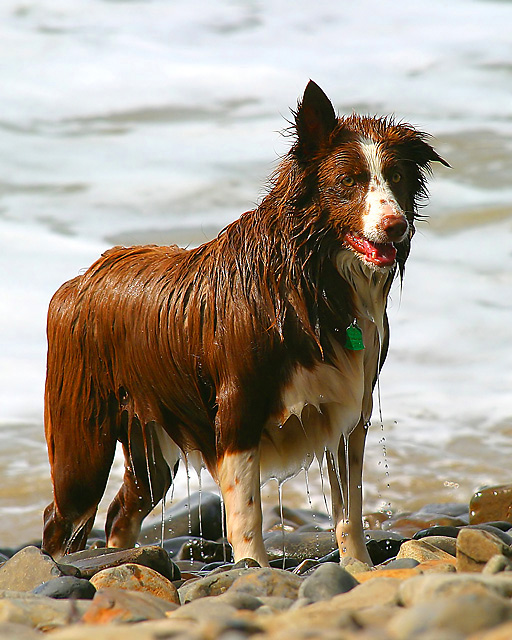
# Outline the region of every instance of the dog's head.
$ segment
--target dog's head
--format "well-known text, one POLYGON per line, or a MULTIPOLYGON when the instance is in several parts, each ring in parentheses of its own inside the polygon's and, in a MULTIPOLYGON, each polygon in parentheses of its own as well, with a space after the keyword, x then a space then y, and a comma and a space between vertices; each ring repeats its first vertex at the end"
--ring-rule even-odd
POLYGON ((402 273, 409 251, 410 241, 414 233, 414 223, 421 200, 426 196, 426 176, 430 172, 431 162, 437 161, 449 166, 427 142, 428 136, 405 124, 394 122, 392 118, 377 118, 355 115, 338 118, 330 101, 318 85, 310 81, 295 114, 296 141, 292 153, 299 165, 316 182, 320 209, 327 217, 327 225, 334 229, 344 250, 349 251, 366 266, 373 270, 386 271, 398 266, 402 273))

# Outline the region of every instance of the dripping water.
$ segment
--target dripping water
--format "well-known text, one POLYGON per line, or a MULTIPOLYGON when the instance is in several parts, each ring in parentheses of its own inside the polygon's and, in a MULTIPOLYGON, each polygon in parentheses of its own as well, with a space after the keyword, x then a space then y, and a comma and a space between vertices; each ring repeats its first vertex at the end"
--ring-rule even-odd
POLYGON ((282 564, 282 568, 285 569, 286 567, 286 552, 285 533, 283 511, 283 502, 282 495, 283 481, 278 480, 278 500, 280 516, 282 536, 282 551, 283 555, 282 564))
POLYGON ((165 514, 166 498, 166 494, 164 494, 161 501, 161 540, 160 545, 163 549, 164 546, 165 528, 165 514))
POLYGON ((220 508, 221 514, 220 512, 221 522, 221 529, 223 544, 223 559, 224 563, 227 563, 226 544, 226 528, 225 509, 225 505, 222 493, 219 489, 220 504, 220 508))
MULTIPOLYGON (((384 433, 384 425, 381 394, 380 378, 381 360, 381 335, 379 330, 378 334, 379 344, 379 355, 377 373, 377 379, 376 383, 377 389, 377 396, 380 428, 381 432, 381 438, 378 443, 382 445, 383 464, 385 472, 386 484, 386 488, 390 490, 389 477, 389 465, 387 455, 386 439, 384 433)), ((383 500, 385 510, 389 510, 391 506, 390 502, 383 500)), ((382 501, 382 496, 379 491, 379 497, 382 501)))
POLYGON ((143 430, 144 450, 145 454, 146 466, 151 503, 152 510, 155 505, 152 482, 152 477, 148 452, 148 446, 147 439, 149 438, 153 452, 153 462, 154 460, 154 445, 152 437, 152 433, 146 425, 146 429, 143 430))
MULTIPOLYGON (((191 503, 190 480, 190 469, 188 455, 186 452, 185 455, 186 476, 187 478, 186 482, 187 486, 188 508, 188 535, 190 539, 192 536, 192 524, 191 503)), ((193 551, 192 544, 190 544, 190 563, 193 564, 193 551)))
POLYGON ((346 520, 349 520, 350 516, 350 474, 349 451, 349 436, 343 434, 344 450, 345 461, 346 485, 346 496, 344 496, 344 515, 346 520))
POLYGON ((203 466, 202 463, 200 467, 197 471, 198 481, 198 525, 199 529, 200 543, 201 557, 203 557, 204 544, 203 543, 203 533, 202 510, 202 476, 203 466))
POLYGON ((328 505, 328 502, 325 490, 324 473, 323 464, 324 466, 324 460, 327 461, 327 449, 324 449, 323 455, 321 461, 317 455, 317 460, 319 471, 321 487, 325 508, 328 515, 331 530, 332 538, 332 544, 335 545, 336 544, 334 520, 332 512, 328 505))
POLYGON ((316 519, 316 515, 314 511, 311 497, 309 481, 308 468, 307 466, 304 467, 305 481, 306 491, 309 507, 311 511, 312 518, 315 525, 316 552, 315 560, 319 558, 320 552, 319 533, 317 524, 316 519))

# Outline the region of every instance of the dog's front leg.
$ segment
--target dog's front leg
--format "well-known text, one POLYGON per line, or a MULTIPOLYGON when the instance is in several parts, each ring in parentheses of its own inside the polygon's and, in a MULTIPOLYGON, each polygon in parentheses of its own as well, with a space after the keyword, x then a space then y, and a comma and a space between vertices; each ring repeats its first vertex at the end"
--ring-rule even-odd
POLYGON ((269 566, 267 555, 263 544, 262 531, 262 517, 260 491, 259 449, 251 449, 243 452, 225 452, 218 462, 218 478, 226 509, 227 537, 233 548, 235 563, 244 558, 251 558, 255 560, 262 566, 269 566))
POLYGON ((353 557, 370 565, 373 564, 367 551, 362 521, 362 474, 366 429, 362 420, 350 435, 346 452, 344 438, 341 439, 337 454, 337 461, 333 460, 332 454, 327 454, 327 460, 330 483, 337 543, 340 551, 340 560, 344 557, 353 557))

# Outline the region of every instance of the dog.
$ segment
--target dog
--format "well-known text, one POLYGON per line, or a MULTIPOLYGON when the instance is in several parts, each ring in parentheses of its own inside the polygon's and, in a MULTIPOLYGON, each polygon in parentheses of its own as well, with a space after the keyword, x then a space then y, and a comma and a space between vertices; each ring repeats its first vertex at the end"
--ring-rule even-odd
POLYGON ((278 167, 260 204, 228 226, 214 239, 190 251, 173 246, 115 247, 102 255, 86 272, 61 286, 50 302, 47 327, 48 351, 45 397, 45 425, 54 497, 44 514, 43 548, 55 557, 84 548, 104 491, 119 440, 125 453, 124 483, 108 509, 106 531, 108 547, 131 547, 136 543, 143 519, 166 494, 181 455, 205 465, 219 485, 225 506, 228 538, 236 561, 249 557, 268 567, 262 532, 260 484, 270 477, 285 480, 317 460, 326 460, 331 489, 334 523, 340 554, 370 563, 362 527, 362 469, 365 438, 372 411, 372 392, 388 350, 387 298, 394 276, 403 272, 432 161, 448 165, 429 144, 427 135, 392 119, 353 115, 337 118, 332 103, 316 83, 310 81, 293 115, 293 145, 278 167))

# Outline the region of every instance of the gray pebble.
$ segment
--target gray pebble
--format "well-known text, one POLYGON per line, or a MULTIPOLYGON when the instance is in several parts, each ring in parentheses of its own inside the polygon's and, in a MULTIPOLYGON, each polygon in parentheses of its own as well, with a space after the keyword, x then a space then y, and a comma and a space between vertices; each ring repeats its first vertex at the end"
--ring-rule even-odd
POLYGON ((298 595, 299 598, 306 598, 311 602, 315 602, 329 599, 338 594, 347 592, 360 583, 347 571, 337 564, 333 563, 326 563, 321 565, 308 577, 304 581, 300 587, 298 595))
POLYGON ((68 598, 89 600, 93 598, 97 590, 92 583, 87 580, 71 576, 63 576, 55 578, 44 583, 33 589, 33 593, 46 596, 57 599, 70 599, 68 598))

